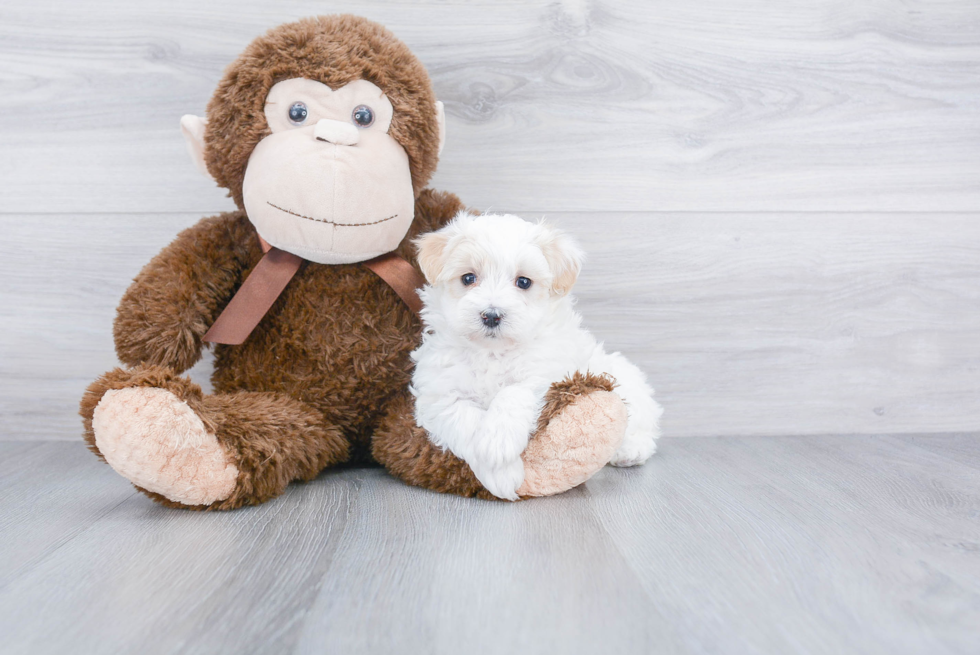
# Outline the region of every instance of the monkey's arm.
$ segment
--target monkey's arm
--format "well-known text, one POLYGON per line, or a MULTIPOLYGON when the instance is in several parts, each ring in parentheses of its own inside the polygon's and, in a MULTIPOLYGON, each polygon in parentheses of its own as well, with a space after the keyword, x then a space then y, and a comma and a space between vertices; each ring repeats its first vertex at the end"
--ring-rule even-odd
POLYGON ((117 356, 126 365, 151 364, 166 366, 178 372, 189 369, 201 356, 202 338, 240 283, 248 266, 261 256, 254 230, 241 212, 234 212, 204 219, 183 231, 142 269, 124 295, 118 307, 113 331, 117 356))

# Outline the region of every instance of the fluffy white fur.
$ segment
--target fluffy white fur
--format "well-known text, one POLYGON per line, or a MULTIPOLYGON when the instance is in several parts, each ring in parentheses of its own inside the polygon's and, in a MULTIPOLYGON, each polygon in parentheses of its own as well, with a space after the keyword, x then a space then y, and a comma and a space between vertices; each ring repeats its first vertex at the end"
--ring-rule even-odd
POLYGON ((619 353, 607 353, 583 327, 569 292, 578 275, 584 254, 565 234, 545 223, 534 224, 511 215, 472 216, 461 212, 447 227, 418 239, 419 261, 429 284, 421 291, 425 329, 422 345, 411 355, 416 363, 412 384, 417 424, 427 430, 433 443, 449 450, 468 463, 478 479, 493 495, 514 501, 525 476, 521 456, 536 425, 549 385, 576 371, 610 374, 618 382, 615 391, 626 403, 629 419, 624 441, 610 463, 619 467, 641 464, 654 453, 661 407, 657 404, 642 372, 619 353), (490 327, 483 320, 489 310, 502 314, 499 325, 490 327), (521 289, 516 282, 521 277, 531 280, 530 288, 521 289), (476 276, 470 285, 463 284, 466 273, 476 276))

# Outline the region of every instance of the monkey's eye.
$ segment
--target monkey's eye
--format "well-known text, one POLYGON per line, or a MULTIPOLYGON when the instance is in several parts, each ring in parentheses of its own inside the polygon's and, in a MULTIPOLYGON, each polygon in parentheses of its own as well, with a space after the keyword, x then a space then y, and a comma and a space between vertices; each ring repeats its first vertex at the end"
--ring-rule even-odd
POLYGON ((352 111, 352 119, 358 127, 366 128, 373 124, 375 118, 373 110, 369 107, 365 105, 359 105, 352 111))
POLYGON ((302 124, 306 119, 308 115, 308 110, 306 105, 301 102, 295 102, 289 109, 288 115, 290 122, 296 125, 302 124))
POLYGON ((475 283, 476 279, 476 275, 472 273, 467 273, 461 276, 461 281, 464 286, 469 286, 475 283))
POLYGON ((523 290, 529 289, 532 284, 532 280, 526 277, 521 276, 517 278, 515 282, 517 287, 523 290))

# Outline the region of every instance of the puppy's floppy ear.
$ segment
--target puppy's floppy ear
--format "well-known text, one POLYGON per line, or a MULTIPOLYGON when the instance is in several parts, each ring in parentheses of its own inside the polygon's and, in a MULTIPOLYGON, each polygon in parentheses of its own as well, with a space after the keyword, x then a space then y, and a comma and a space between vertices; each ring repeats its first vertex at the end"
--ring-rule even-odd
POLYGON ((442 271, 446 260, 446 248, 451 235, 448 227, 435 232, 426 233, 415 239, 414 243, 418 252, 418 262, 425 278, 430 285, 434 284, 442 271))
POLYGON ((448 255, 447 248, 450 240, 461 232, 462 226, 473 219, 472 215, 465 209, 461 209, 452 220, 439 230, 421 235, 413 241, 418 253, 418 259, 419 265, 427 282, 432 286, 436 283, 446 264, 448 255))
POLYGON ((551 290, 557 295, 562 296, 569 292, 577 280, 584 258, 584 253, 578 245, 563 232, 546 223, 541 223, 538 227, 537 243, 547 261, 553 277, 551 290))
POLYGON ((424 276, 429 284, 433 284, 442 270, 445 262, 445 249, 450 237, 444 229, 439 231, 427 233, 417 238, 414 242, 418 252, 418 261, 424 276))

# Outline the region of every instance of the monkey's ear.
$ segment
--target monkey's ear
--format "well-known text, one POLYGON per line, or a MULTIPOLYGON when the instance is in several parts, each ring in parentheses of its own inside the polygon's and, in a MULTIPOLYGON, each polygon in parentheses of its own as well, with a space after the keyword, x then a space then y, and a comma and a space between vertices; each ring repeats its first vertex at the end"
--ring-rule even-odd
POLYGON ((445 144, 446 134, 445 116, 444 103, 440 101, 436 101, 436 115, 438 126, 438 135, 439 141, 437 154, 441 154, 442 151, 445 144))
POLYGON ((417 238, 414 242, 418 252, 418 261, 424 276, 429 284, 434 284, 441 273, 445 263, 445 250, 451 235, 447 229, 437 231, 427 233, 417 238))
POLYGON ((568 293, 575 283, 579 274, 585 254, 574 241, 564 233, 548 224, 543 223, 539 225, 540 231, 538 235, 537 242, 547 261, 553 277, 551 289, 557 296, 562 296, 568 293))
POLYGON ((204 118, 193 115, 183 115, 180 121, 181 132, 185 139, 189 154, 198 170, 208 177, 212 177, 207 168, 204 157, 204 136, 207 120, 204 118))

